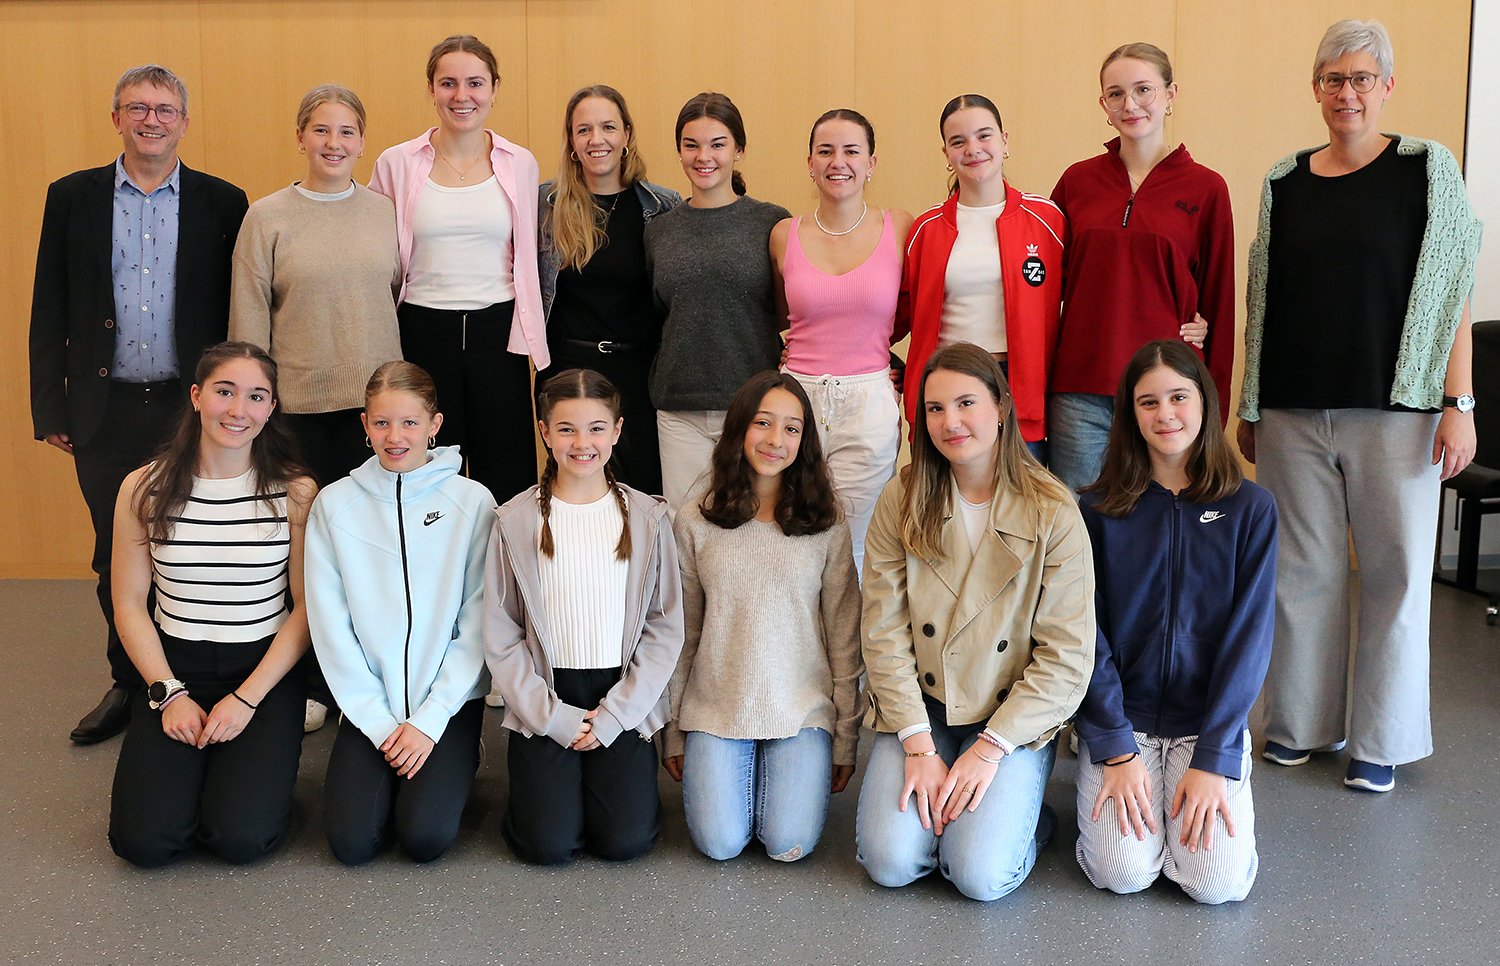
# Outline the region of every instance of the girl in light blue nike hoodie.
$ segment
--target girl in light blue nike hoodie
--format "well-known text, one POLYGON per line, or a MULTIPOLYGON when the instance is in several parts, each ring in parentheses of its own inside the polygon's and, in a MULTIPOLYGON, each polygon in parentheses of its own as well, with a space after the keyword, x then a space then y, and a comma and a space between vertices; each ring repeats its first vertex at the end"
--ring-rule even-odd
POLYGON ((319 663, 343 715, 324 780, 327 835, 334 855, 349 866, 370 861, 392 836, 419 863, 438 858, 453 844, 478 763, 484 696, 489 690, 481 630, 483 579, 494 501, 485 486, 461 476, 462 459, 457 446, 433 448, 442 421, 431 376, 410 362, 382 364, 369 381, 362 421, 375 456, 321 493, 309 516, 304 566, 309 622, 319 663))

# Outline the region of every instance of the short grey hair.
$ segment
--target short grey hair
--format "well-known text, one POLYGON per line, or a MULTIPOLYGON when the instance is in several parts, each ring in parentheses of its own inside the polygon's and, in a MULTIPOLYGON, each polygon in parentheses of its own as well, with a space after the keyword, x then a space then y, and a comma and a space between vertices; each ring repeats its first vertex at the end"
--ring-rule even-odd
POLYGON ((1393 77, 1394 61, 1393 48, 1387 31, 1383 24, 1376 20, 1364 21, 1353 19, 1345 19, 1332 24, 1325 33, 1317 49, 1313 74, 1314 81, 1324 66, 1348 54, 1362 52, 1370 54, 1376 62, 1383 78, 1393 77))
POLYGON ((112 111, 119 111, 121 92, 127 87, 144 84, 174 91, 180 100, 183 115, 187 115, 188 103, 188 94, 185 84, 169 68, 156 64, 149 64, 128 69, 121 75, 115 87, 112 103, 112 111))

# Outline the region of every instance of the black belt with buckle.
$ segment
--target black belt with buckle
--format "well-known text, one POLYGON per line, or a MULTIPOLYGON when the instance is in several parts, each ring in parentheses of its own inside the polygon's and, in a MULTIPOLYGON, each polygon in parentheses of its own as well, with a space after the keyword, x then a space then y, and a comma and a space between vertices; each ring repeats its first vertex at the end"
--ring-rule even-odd
POLYGON ((588 351, 605 354, 655 352, 660 343, 648 342, 623 342, 607 340, 593 341, 566 338, 561 341, 565 347, 577 351, 588 351))

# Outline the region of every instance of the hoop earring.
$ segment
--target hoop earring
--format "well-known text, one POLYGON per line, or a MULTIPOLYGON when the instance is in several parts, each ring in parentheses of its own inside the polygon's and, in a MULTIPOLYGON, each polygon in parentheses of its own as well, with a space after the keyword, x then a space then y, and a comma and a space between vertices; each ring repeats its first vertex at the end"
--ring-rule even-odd
POLYGON ((1167 116, 1171 116, 1173 113, 1173 107, 1169 104, 1166 109, 1165 114, 1167 116))
POLYGON ((621 156, 622 160, 628 157, 629 152, 629 148, 628 144, 621 148, 621 156))
POLYGON ((1115 123, 1113 118, 1107 118, 1107 124, 1112 127, 1114 127, 1115 123))
POLYGON ((1002 160, 1007 160, 1011 156, 1009 150, 1004 151, 1002 156, 1002 160))
POLYGON ((946 164, 946 170, 951 173, 955 170, 951 162, 946 164))
POLYGON ((367 434, 364 438, 364 444, 366 448, 373 449, 373 446, 370 438, 367 434))
POLYGON ((432 449, 436 447, 436 440, 435 435, 428 437, 428 449, 432 449))
POLYGON ((580 162, 575 150, 574 152, 570 150, 569 155, 570 160, 574 162, 580 162))

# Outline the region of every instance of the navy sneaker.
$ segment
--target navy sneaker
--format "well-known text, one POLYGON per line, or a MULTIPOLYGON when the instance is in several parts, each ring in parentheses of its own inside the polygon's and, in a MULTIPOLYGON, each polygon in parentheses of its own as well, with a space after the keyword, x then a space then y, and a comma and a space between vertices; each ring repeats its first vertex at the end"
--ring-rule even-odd
POLYGON ((1274 741, 1267 740, 1263 752, 1263 758, 1274 763, 1284 766, 1296 766, 1309 762, 1311 750, 1296 749, 1290 748, 1274 741))
POLYGON ((1394 773, 1394 766, 1377 764, 1356 759, 1350 759, 1344 783, 1347 787, 1358 790, 1373 792, 1387 792, 1393 789, 1395 784, 1394 773))

